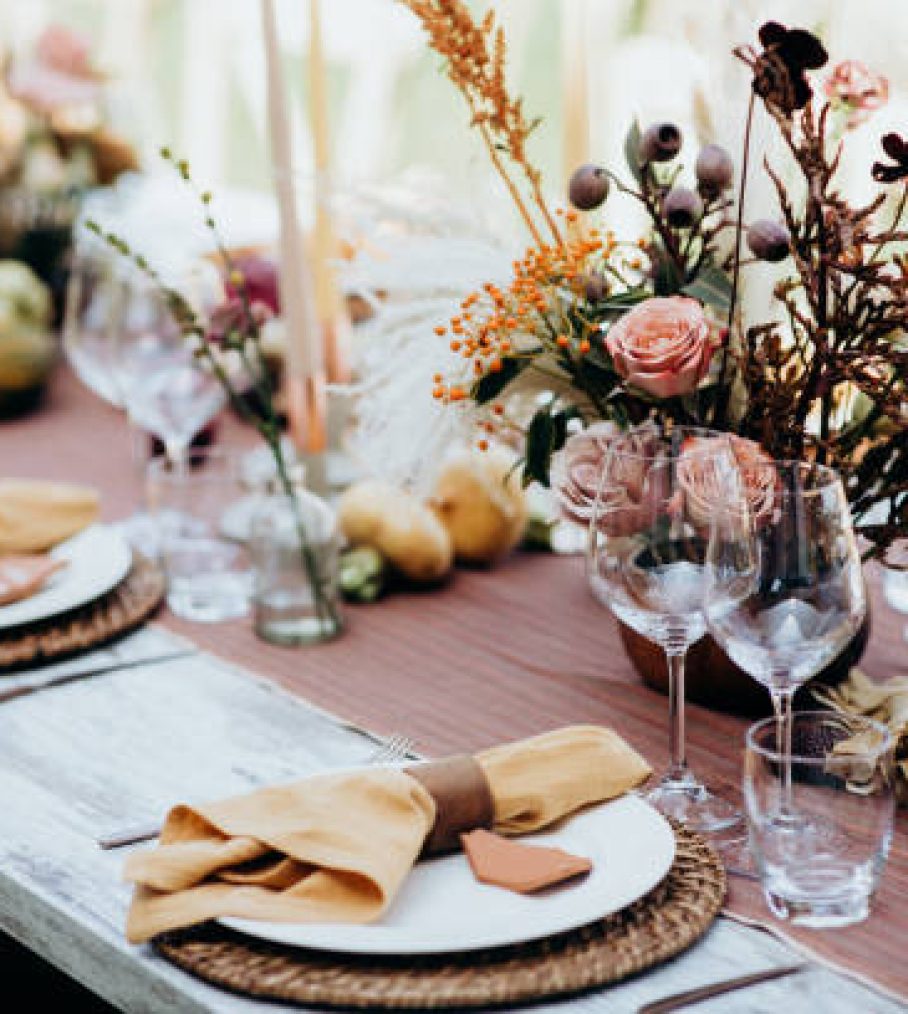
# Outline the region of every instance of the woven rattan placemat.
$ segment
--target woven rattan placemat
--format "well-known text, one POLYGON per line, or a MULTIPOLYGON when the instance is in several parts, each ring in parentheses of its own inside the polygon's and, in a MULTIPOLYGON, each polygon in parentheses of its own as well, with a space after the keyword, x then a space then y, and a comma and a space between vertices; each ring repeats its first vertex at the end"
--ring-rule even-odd
POLYGON ((102 597, 74 610, 25 627, 11 629, 0 634, 0 671, 52 661, 97 647, 137 627, 151 615, 163 599, 166 588, 163 574, 157 565, 142 557, 136 556, 130 571, 120 584, 102 597))
POLYGON ((391 1009, 483 1007, 518 1004, 576 994, 619 981, 669 959, 690 946, 706 931, 720 910, 726 891, 725 873, 720 861, 700 836, 676 826, 677 852, 672 868, 661 884, 645 897, 619 913, 585 927, 538 942, 468 954, 427 957, 378 958, 343 955, 291 948, 238 934, 214 923, 163 936, 154 941, 158 951, 176 965, 208 982, 238 993, 264 999, 330 1007, 391 1009))

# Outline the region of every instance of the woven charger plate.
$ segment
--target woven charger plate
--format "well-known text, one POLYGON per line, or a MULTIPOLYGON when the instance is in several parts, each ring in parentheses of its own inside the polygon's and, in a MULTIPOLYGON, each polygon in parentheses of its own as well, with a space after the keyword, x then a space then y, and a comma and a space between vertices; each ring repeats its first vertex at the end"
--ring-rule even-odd
POLYGON ((135 556, 130 571, 120 584, 93 602, 43 621, 7 631, 0 635, 0 670, 52 661, 97 647, 137 627, 151 615, 163 599, 166 589, 165 577, 159 567, 143 557, 135 556))
POLYGON ((510 1005, 567 996, 617 982, 667 960, 693 944, 713 922, 723 903, 726 888, 725 869, 701 836, 673 824, 677 842, 676 858, 666 878, 651 893, 622 911, 590 925, 537 942, 470 954, 419 957, 380 958, 333 954, 297 949, 244 936, 213 923, 157 938, 154 946, 164 957, 203 980, 238 993, 264 999, 330 1007, 388 1009, 428 1008, 437 1009, 510 1005))

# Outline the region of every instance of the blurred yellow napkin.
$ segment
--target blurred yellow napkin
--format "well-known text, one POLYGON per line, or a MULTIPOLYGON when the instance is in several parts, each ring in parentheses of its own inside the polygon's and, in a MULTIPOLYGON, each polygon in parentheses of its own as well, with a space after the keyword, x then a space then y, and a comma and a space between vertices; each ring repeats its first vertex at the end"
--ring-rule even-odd
MULTIPOLYGON (((370 922, 378 918, 390 903, 418 856, 435 820, 435 801, 421 783, 401 769, 368 768, 353 772, 330 773, 199 807, 177 806, 169 814, 157 849, 129 856, 124 875, 137 886, 127 921, 128 939, 136 944, 163 932, 224 915, 282 922, 370 922)), ((611 730, 594 726, 572 726, 476 754, 490 787, 494 810, 493 829, 510 836, 539 830, 589 804, 614 798, 643 782, 651 771, 646 761, 611 730)))
POLYGON ((48 481, 17 479, 0 479, 0 555, 38 553, 49 549, 85 528, 98 517, 98 494, 88 487, 48 481))

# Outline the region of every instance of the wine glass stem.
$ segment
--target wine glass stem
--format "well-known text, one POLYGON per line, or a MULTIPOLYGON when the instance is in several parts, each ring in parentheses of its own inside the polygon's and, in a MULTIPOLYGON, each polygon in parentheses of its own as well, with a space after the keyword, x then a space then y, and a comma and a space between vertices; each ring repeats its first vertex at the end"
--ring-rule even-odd
POLYGON ((178 472, 182 471, 185 463, 187 451, 187 446, 185 441, 181 439, 167 439, 165 442, 165 455, 174 471, 178 472))
POLYGON ((771 690, 772 703, 776 721, 777 733, 777 752, 783 759, 782 784, 782 796, 780 808, 781 815, 786 816, 793 814, 794 808, 792 790, 791 756, 792 752, 792 710, 793 690, 771 690))
POLYGON ((672 781, 683 781, 688 773, 686 753, 685 706, 685 667, 686 649, 679 651, 666 651, 669 682, 670 750, 670 764, 667 778, 672 781))

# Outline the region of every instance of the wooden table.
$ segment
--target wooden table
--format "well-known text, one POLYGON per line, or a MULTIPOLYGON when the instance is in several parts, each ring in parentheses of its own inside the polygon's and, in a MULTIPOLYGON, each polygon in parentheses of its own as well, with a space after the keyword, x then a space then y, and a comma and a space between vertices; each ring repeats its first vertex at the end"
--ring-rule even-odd
MULTIPOLYGON (((460 572, 451 586, 437 592, 396 596, 379 605, 348 609, 348 632, 334 644, 297 651, 269 647, 254 639, 248 624, 190 625, 165 616, 164 625, 224 659, 246 666, 335 714, 376 731, 403 730, 428 754, 468 750, 571 722, 611 723, 658 767, 666 760, 666 701, 639 684, 617 643, 613 619, 587 595, 578 560, 519 554, 493 573, 460 572)), ((195 666, 172 663, 34 695, 0 708, 0 765, 6 773, 0 801, 26 791, 41 807, 5 805, 0 829, 0 925, 129 1011, 182 1009, 121 992, 113 980, 145 981, 136 970, 151 961, 162 982, 184 982, 185 1009, 239 1010, 145 954, 138 958, 120 941, 123 893, 107 898, 100 916, 86 899, 73 896, 67 918, 101 919, 104 933, 83 949, 94 964, 86 973, 79 956, 48 945, 62 933, 54 886, 93 844, 93 836, 184 796, 188 790, 221 795, 233 785, 223 777, 241 772, 240 785, 281 776, 289 760, 295 772, 328 763, 338 752, 355 761, 350 732, 341 749, 332 730, 298 746, 304 756, 281 747, 286 732, 265 733, 289 709, 285 698, 268 695, 272 710, 261 714, 261 732, 245 732, 241 689, 214 692, 195 666), (60 833, 53 815, 66 809, 67 848, 43 855, 43 844, 60 833), (220 733, 219 750, 192 739, 207 721, 220 733), (81 707, 87 709, 90 725, 73 725, 75 739, 62 735, 81 707), (16 921, 27 897, 32 901, 28 926, 16 921), (159 685, 171 688, 154 708, 150 703, 159 685), (11 763, 29 768, 28 777, 9 772, 11 763), (207 992, 209 1007, 198 1006, 197 989, 207 992), (54 790, 54 772, 65 772, 58 792, 54 790), (148 725, 136 743, 139 715, 148 725), (37 763, 42 777, 33 785, 31 767, 37 763), (10 840, 30 854, 11 852, 10 840), (103 781, 108 770, 116 790, 103 781)), ((141 486, 122 419, 61 372, 44 413, 0 429, 0 469, 7 474, 73 479, 97 485, 103 492, 106 517, 121 517, 138 504, 141 486)), ((903 968, 908 926, 900 901, 908 881, 908 833, 902 816, 883 889, 868 923, 831 935, 792 931, 791 936, 843 962, 908 998, 908 972, 903 968)), ((743 721, 693 707, 689 711, 690 756, 696 770, 728 793, 736 791, 743 721)), ((680 987, 733 973, 742 954, 754 964, 782 945, 722 919, 707 941, 729 937, 722 946, 723 970, 692 962, 680 987)), ((877 601, 874 607, 874 633, 865 668, 876 676, 905 672, 899 621, 877 601)), ((729 903, 738 914, 768 918, 753 884, 733 879, 729 903)), ((92 899, 100 882, 114 882, 118 859, 91 855, 92 899)), ((850 1010, 896 1009, 869 992, 856 1007, 847 981, 836 976, 833 994, 852 997, 850 1010)), ((811 989, 812 974, 770 987, 789 1000, 811 989)), ((640 998, 671 992, 657 976, 646 976, 640 998)))

